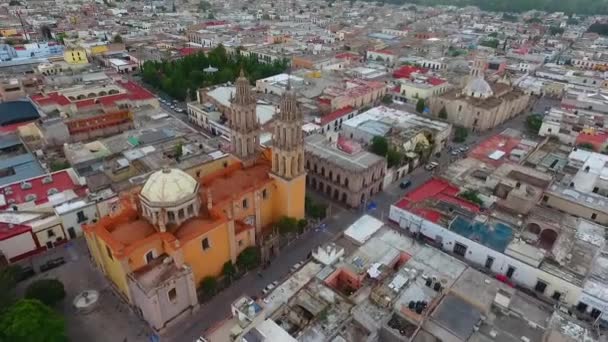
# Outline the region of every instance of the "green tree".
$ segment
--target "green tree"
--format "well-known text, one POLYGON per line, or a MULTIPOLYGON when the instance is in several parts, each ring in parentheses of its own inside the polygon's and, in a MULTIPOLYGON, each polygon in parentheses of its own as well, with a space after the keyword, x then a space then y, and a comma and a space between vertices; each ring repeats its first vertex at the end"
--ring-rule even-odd
POLYGON ((448 116, 447 111, 445 107, 442 107, 438 114, 438 117, 445 120, 446 118, 447 120, 448 116))
POLYGON ((66 161, 56 160, 52 160, 50 163, 50 168, 52 172, 58 171, 69 168, 70 166, 70 164, 66 161))
POLYGON ((526 119, 526 125, 527 127, 531 132, 538 133, 542 125, 543 119, 541 115, 539 114, 530 114, 526 119))
POLYGON ((276 225, 279 230, 280 234, 286 234, 296 232, 298 229, 298 220, 292 217, 283 216, 285 217, 280 218, 276 225))
POLYGON ((207 16, 207 19, 211 20, 215 19, 215 16, 213 12, 209 12, 207 16))
POLYGON ((9 2, 9 6, 20 6, 21 4, 21 2, 16 0, 12 0, 9 2))
POLYGON ((316 203, 311 199, 309 197, 305 197, 305 211, 307 216, 314 219, 321 219, 325 218, 327 209, 325 205, 316 203))
POLYGON ((564 33, 564 28, 557 26, 551 26, 550 25, 549 30, 550 35, 560 35, 564 33))
POLYGON ((232 280, 235 276, 237 272, 236 268, 230 259, 224 263, 224 264, 222 268, 222 275, 231 282, 232 280))
POLYGON ((424 111, 425 107, 425 103, 424 99, 418 99, 416 106, 416 110, 418 113, 422 113, 424 111))
POLYGON ((394 149, 390 148, 392 149, 389 149, 386 155, 387 163, 387 167, 390 168, 396 166, 398 167, 402 165, 404 159, 404 155, 398 151, 394 149))
POLYGON ((577 18, 571 17, 567 19, 567 24, 570 25, 576 25, 580 22, 576 19, 577 18))
POLYGON ((18 266, 9 266, 5 268, 0 270, 0 314, 14 303, 16 299, 15 290, 19 273, 21 272, 21 268, 18 266))
POLYGON ((454 141, 459 143, 464 142, 465 142, 468 136, 468 131, 466 128, 458 126, 455 127, 453 142, 454 141))
POLYGON ((0 341, 16 341, 39 342, 63 342, 68 340, 65 331, 65 323, 62 317, 38 300, 32 299, 23 299, 11 306, 0 318, 0 341))
POLYGON ((499 40, 497 39, 492 38, 490 39, 486 39, 482 40, 479 44, 481 46, 488 47, 496 49, 497 48, 499 44, 499 40))
POLYGON ((200 290, 203 295, 207 298, 209 298, 213 296, 217 293, 218 287, 217 280, 216 278, 211 276, 207 276, 202 279, 200 283, 200 290))
POLYGON ((307 227, 308 223, 309 222, 305 219, 302 219, 298 220, 298 224, 297 222, 299 232, 303 232, 306 227, 307 227))
POLYGON ((258 249, 255 247, 251 246, 246 248, 237 256, 237 260, 236 262, 239 269, 244 270, 249 270, 254 268, 258 266, 260 262, 260 257, 258 249))
POLYGON ((585 143, 581 143, 577 145, 577 147, 583 149, 593 151, 595 151, 595 146, 593 144, 586 142, 585 143))
POLYGON ((375 154, 379 156, 386 157, 389 147, 388 142, 385 137, 380 136, 376 136, 372 138, 372 139, 370 147, 370 151, 375 154))
POLYGON ((382 103, 385 104, 391 104, 393 103, 393 99, 391 95, 390 94, 386 94, 382 99, 382 103))
POLYGON ((479 196, 478 192, 474 190, 465 190, 465 191, 458 194, 458 196, 476 204, 480 206, 483 205, 483 202, 479 196))
POLYGON ((210 3, 208 1, 202 0, 198 5, 198 9, 203 12, 209 11, 208 10, 212 7, 210 3))
POLYGON ((39 300, 46 305, 51 307, 61 301, 65 298, 66 294, 63 283, 56 279, 41 279, 31 283, 27 288, 25 294, 25 298, 31 299, 35 299, 39 300))
POLYGON ((120 34, 116 34, 113 38, 112 42, 115 43, 124 43, 123 39, 120 34))
POLYGON ((175 150, 174 152, 176 161, 177 160, 179 160, 183 154, 183 144, 181 142, 176 145, 175 146, 175 150))
POLYGON ((493 32, 489 34, 488 33, 488 37, 496 38, 498 36, 498 32, 493 32))

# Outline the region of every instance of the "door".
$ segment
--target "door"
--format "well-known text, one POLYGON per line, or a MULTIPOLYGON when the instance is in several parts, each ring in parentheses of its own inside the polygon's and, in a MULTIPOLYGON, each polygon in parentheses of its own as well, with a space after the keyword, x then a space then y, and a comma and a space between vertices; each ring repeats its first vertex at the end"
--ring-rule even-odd
POLYGON ((74 228, 73 227, 69 227, 71 228, 68 228, 68 234, 70 238, 71 239, 75 239, 76 237, 76 233, 74 228))
POLYGON ((510 278, 512 277, 515 271, 515 268, 513 266, 509 266, 507 271, 506 274, 507 277, 510 278))

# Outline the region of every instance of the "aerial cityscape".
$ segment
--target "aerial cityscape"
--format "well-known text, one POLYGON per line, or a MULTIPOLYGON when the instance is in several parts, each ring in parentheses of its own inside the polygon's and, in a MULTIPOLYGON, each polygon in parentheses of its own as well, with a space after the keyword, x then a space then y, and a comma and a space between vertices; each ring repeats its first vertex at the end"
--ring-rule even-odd
POLYGON ((0 342, 409 342, 608 342, 608 119, 608 0, 411 0, 368 1, 164 0, 0 0, 0 342))

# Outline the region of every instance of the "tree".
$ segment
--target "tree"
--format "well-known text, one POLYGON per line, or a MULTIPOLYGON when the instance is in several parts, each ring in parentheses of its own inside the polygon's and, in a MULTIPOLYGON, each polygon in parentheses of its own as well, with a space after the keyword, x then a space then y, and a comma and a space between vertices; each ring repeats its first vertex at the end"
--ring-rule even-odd
POLYGON ((416 111, 420 113, 422 113, 424 111, 425 107, 425 103, 424 99, 418 99, 418 101, 416 105, 416 111))
POLYGON ((20 267, 16 266, 10 266, 0 270, 0 314, 6 309, 12 305, 16 299, 15 293, 15 289, 17 282, 18 276, 20 272, 20 267))
POLYGON ((69 168, 70 166, 70 164, 66 161, 56 160, 52 160, 50 163, 50 168, 52 172, 58 171, 69 168))
POLYGON ((302 219, 298 220, 298 224, 297 222, 299 232, 303 232, 307 226, 308 225, 308 221, 305 219, 302 219))
POLYGON ((526 119, 526 125, 527 127, 531 132, 538 133, 542 125, 543 119, 541 115, 539 114, 530 114, 526 119))
POLYGON ((564 33, 564 28, 557 26, 550 26, 549 29, 549 33, 552 35, 560 35, 564 33))
POLYGON ((11 0, 9 3, 9 6, 19 6, 21 5, 20 1, 15 0, 11 0))
POLYGON ((455 129, 453 141, 458 142, 458 143, 465 142, 467 137, 468 137, 468 131, 466 128, 458 126, 456 126, 455 129))
POLYGON ((442 107, 438 114, 438 117, 445 120, 446 118, 447 120, 448 116, 447 111, 445 107, 442 107))
POLYGON ((488 33, 488 37, 496 38, 498 36, 498 32, 493 32, 489 34, 488 33))
POLYGON ((392 96, 390 94, 386 94, 382 99, 382 103, 385 104, 392 104, 393 102, 392 96))
POLYGON ((112 42, 115 43, 124 43, 123 39, 120 34, 116 34, 113 38, 112 42))
POLYGON ((208 10, 212 7, 210 3, 207 1, 203 0, 199 2, 198 9, 203 12, 209 11, 208 10))
POLYGON ((371 152, 379 156, 386 157, 389 147, 388 142, 385 137, 380 136, 376 136, 372 138, 370 149, 371 152))
POLYGON ((568 18, 566 23, 569 25, 576 25, 580 22, 576 19, 577 18, 572 17, 568 18))
POLYGON ((387 162, 387 168, 391 168, 395 166, 401 166, 402 163, 404 159, 404 155, 398 151, 394 149, 390 148, 392 149, 389 149, 386 156, 387 162))
POLYGON ((224 263, 224 264, 222 268, 222 275, 228 279, 231 282, 237 272, 236 268, 230 259, 224 263))
POLYGON ((213 12, 209 12, 207 16, 207 19, 211 20, 215 19, 215 16, 213 12))
POLYGON ((175 147, 175 159, 178 160, 180 159, 183 154, 183 145, 180 141, 175 147))
POLYGON ((583 149, 593 151, 595 151, 595 146, 593 144, 586 142, 585 143, 581 143, 577 145, 577 147, 583 149))
POLYGON ((39 300, 46 305, 51 307, 53 306, 65 298, 66 294, 63 283, 56 279, 40 279, 30 284, 26 289, 25 298, 31 299, 35 299, 39 300))
POLYGON ((0 318, 0 341, 17 341, 40 342, 63 342, 68 340, 65 333, 65 323, 62 317, 38 300, 32 299, 23 299, 11 306, 0 318))
POLYGON ((478 192, 474 190, 466 190, 466 191, 459 193, 458 196, 476 204, 480 206, 483 205, 483 202, 479 196, 478 192))
POLYGON ((200 290, 205 297, 209 298, 215 295, 217 292, 218 287, 216 278, 211 276, 207 276, 202 279, 200 283, 200 290))
POLYGON ((260 262, 260 258, 258 248, 251 246, 246 248, 237 256, 237 260, 236 262, 238 267, 242 270, 249 270, 254 268, 258 266, 260 262))
POLYGON ((281 234, 287 234, 298 231, 298 222, 295 218, 291 217, 283 216, 276 224, 278 229, 281 234))
POLYGON ((306 198, 305 196, 305 211, 307 216, 314 219, 321 219, 325 218, 326 212, 326 206, 322 204, 318 204, 316 203, 311 199, 307 196, 306 198))
POLYGON ((481 46, 488 47, 496 49, 498 47, 499 43, 498 39, 492 38, 490 39, 486 39, 482 40, 479 44, 481 46))

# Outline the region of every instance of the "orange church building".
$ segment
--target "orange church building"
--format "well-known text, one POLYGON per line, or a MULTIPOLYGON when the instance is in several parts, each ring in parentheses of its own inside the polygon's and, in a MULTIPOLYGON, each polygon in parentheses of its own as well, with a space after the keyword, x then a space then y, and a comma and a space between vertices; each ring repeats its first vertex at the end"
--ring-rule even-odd
POLYGON ((256 101, 248 81, 242 74, 236 81, 236 93, 231 106, 230 121, 233 155, 238 161, 220 170, 197 179, 178 169, 162 169, 151 174, 145 184, 128 196, 124 196, 120 212, 102 219, 95 224, 84 228, 86 239, 94 261, 115 286, 120 293, 155 330, 163 330, 167 323, 198 308, 196 289, 203 277, 220 275, 223 265, 230 259, 234 264, 239 253, 249 246, 255 246, 266 231, 283 216, 304 218, 305 177, 301 111, 297 106, 294 92, 290 90, 283 95, 276 117, 272 148, 262 150, 259 144, 260 127, 255 114, 256 101))

